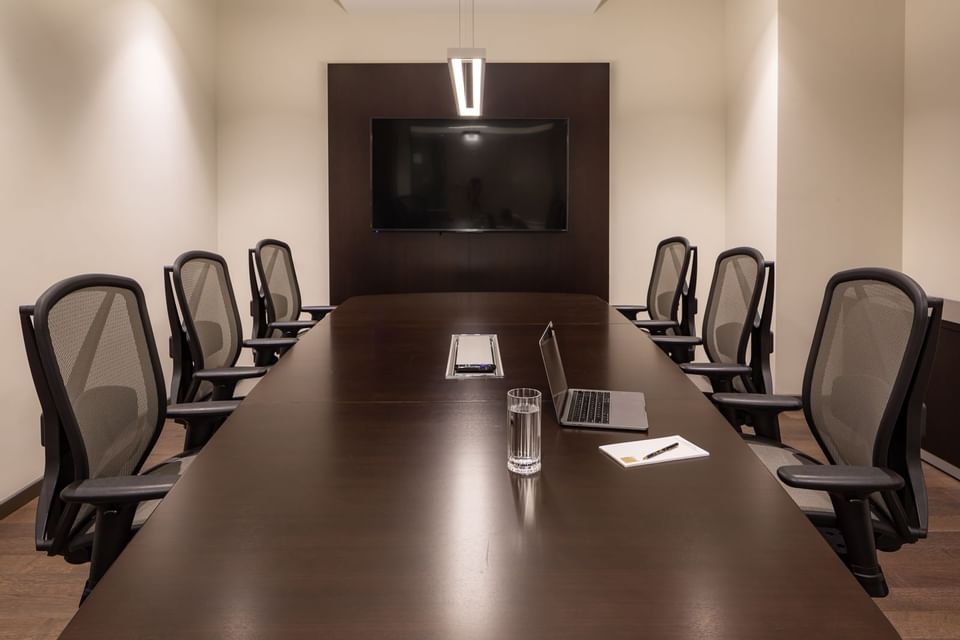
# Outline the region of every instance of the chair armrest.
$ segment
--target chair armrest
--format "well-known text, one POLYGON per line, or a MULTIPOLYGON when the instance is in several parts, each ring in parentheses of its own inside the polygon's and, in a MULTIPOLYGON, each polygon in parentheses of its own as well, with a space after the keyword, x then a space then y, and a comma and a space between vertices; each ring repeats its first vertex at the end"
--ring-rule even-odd
POLYGON ((282 337, 278 338, 259 338, 244 340, 243 347, 253 349, 255 353, 255 365, 270 365, 276 362, 279 356, 282 355, 290 348, 297 344, 299 338, 293 337, 282 337))
POLYGON ((802 489, 828 492, 835 512, 837 527, 842 535, 845 551, 843 558, 844 562, 867 593, 874 597, 885 597, 889 591, 877 558, 876 536, 872 517, 870 496, 877 492, 889 493, 904 486, 904 479, 894 472, 887 469, 869 466, 837 465, 789 465, 778 468, 777 475, 786 486, 802 489))
POLYGON ((673 360, 678 363, 687 363, 695 357, 695 348, 702 343, 702 339, 696 336, 674 335, 666 335, 662 332, 666 329, 649 329, 649 336, 651 341, 655 344, 673 360))
POLYGON ((846 499, 855 498, 862 498, 879 491, 893 491, 904 487, 904 479, 893 471, 877 467, 844 465, 792 465, 778 468, 777 475, 786 485, 796 488, 829 492, 846 499))
POLYGON ((273 366, 285 352, 297 344, 298 338, 295 336, 285 336, 276 338, 255 338, 243 341, 243 347, 253 349, 254 353, 254 364, 257 366, 273 366))
POLYGON ((262 349, 276 350, 288 348, 297 344, 298 340, 294 337, 283 337, 279 338, 260 338, 248 339, 243 341, 243 347, 250 348, 257 350, 262 349))
POLYGON ((252 367, 242 366, 238 367, 212 368, 200 370, 194 373, 195 379, 208 381, 214 384, 261 377, 270 370, 266 367, 252 367))
POLYGON ((634 325, 642 329, 648 330, 652 333, 662 333, 670 329, 679 329, 679 324, 677 321, 669 320, 655 320, 645 319, 632 321, 634 325))
MULTIPOLYGON (((679 365, 682 372, 694 376, 703 376, 708 378, 713 389, 717 393, 713 396, 734 391, 733 383, 736 379, 751 375, 752 370, 749 366, 730 363, 698 362, 683 363, 679 365)), ((660 337, 653 337, 654 341, 659 343, 660 337)))
MULTIPOLYGON (((744 375, 748 375, 753 371, 750 367, 745 365, 721 363, 705 362, 695 362, 693 363, 684 363, 680 365, 682 371, 690 375, 697 375, 709 377, 730 378, 744 375)), ((659 342, 663 337, 653 337, 655 342, 659 342)))
POLYGON ((273 329, 277 329, 285 332, 294 331, 294 332, 311 328, 317 324, 317 321, 313 320, 294 320, 292 321, 276 321, 269 324, 269 328, 273 329))
POLYGON ((752 425, 757 436, 781 443, 778 415, 783 412, 803 409, 802 401, 795 396, 728 392, 720 392, 711 394, 710 398, 721 412, 736 426, 744 423, 736 418, 738 411, 748 415, 748 424, 752 425))
MULTIPOLYGON (((201 449, 225 421, 240 405, 240 401, 231 399, 216 399, 209 401, 168 405, 166 413, 167 417, 185 426, 186 432, 184 443, 184 450, 193 451, 201 449)), ((233 391, 227 385, 231 397, 233 391)))
POLYGON ((240 400, 227 400, 225 401, 215 401, 191 403, 173 404, 167 406, 166 413, 167 418, 175 420, 205 419, 209 418, 228 417, 240 404, 240 400))
POLYGON ((651 335, 650 338, 656 345, 671 347, 692 347, 702 345, 702 338, 696 336, 674 335, 651 335))
POLYGON ((633 321, 637 319, 637 315, 648 310, 647 305, 614 305, 614 308, 628 319, 633 321))
POLYGON ((309 314, 313 320, 317 321, 322 320, 325 316, 334 311, 338 307, 329 305, 327 306, 301 306, 301 311, 309 314))
POLYGON ((152 474, 141 476, 123 476, 88 479, 70 484, 61 491, 61 498, 68 503, 81 503, 93 505, 113 505, 135 503, 163 498, 175 484, 177 476, 152 474))
POLYGON ((778 414, 782 412, 802 409, 802 403, 800 399, 794 396, 744 393, 716 393, 711 396, 714 402, 720 405, 744 411, 750 413, 773 413, 778 414))

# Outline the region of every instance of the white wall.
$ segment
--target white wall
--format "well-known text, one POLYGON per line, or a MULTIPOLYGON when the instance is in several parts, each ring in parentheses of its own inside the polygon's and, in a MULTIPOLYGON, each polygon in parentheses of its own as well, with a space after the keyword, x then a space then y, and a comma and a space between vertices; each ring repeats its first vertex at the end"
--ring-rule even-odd
MULTIPOLYGON (((726 44, 726 128, 725 151, 726 190, 725 211, 725 247, 751 246, 759 250, 767 260, 776 260, 777 196, 777 160, 779 44, 778 35, 778 0, 726 0, 725 40, 726 44)), ((777 357, 775 352, 771 357, 771 366, 775 374, 777 357)), ((777 329, 775 316, 771 327, 776 336, 777 329)))
POLYGON ((903 217, 903 270, 917 279, 929 294, 960 300, 960 253, 955 249, 960 235, 960 2, 953 0, 907 0, 906 5, 906 72, 903 217))
MULTIPOLYGON (((702 248, 702 264, 711 265, 724 243, 724 8, 722 0, 618 0, 609 2, 594 16, 565 16, 479 13, 477 45, 486 47, 490 62, 611 61, 611 302, 643 302, 657 241, 670 235, 685 234, 702 248)), ((331 2, 312 0, 233 0, 220 6, 218 114, 220 249, 229 260, 236 288, 246 287, 246 250, 262 237, 273 236, 288 240, 294 251, 306 303, 320 304, 328 300, 328 255, 327 218, 326 62, 441 62, 457 37, 457 13, 374 15, 348 15, 331 2)), ((711 268, 701 269, 701 291, 707 290, 711 268)))
MULTIPOLYGON (((610 61, 611 66, 611 302, 643 301, 655 244, 665 235, 685 234, 701 247, 701 299, 706 297, 714 258, 724 247, 749 243, 778 261, 778 392, 797 392, 825 282, 838 269, 859 265, 902 266, 935 294, 960 298, 959 264, 951 243, 960 232, 960 86, 960 3, 938 0, 734 0, 613 0, 592 17, 480 13, 478 43, 497 61, 610 61), (904 109, 904 32, 906 36, 906 96, 904 109)), ((10 304, 31 302, 52 281, 82 271, 108 271, 132 275, 145 286, 165 364, 167 327, 164 322, 160 267, 187 248, 216 248, 229 259, 240 301, 246 300, 246 249, 263 236, 287 238, 296 253, 306 303, 328 300, 327 196, 326 67, 327 62, 441 62, 457 34, 457 13, 350 15, 324 0, 9 0, 0 4, 0 209, 9 241, 0 266, 13 277, 5 290, 10 304)), ((11 305, 0 321, 9 363, 0 368, 0 399, 10 412, 0 435, 0 496, 10 495, 39 476, 38 410, 27 372, 15 311, 11 305)))
POLYGON ((0 404, 5 410, 0 434, 0 501, 38 478, 42 472, 42 449, 39 443, 39 409, 25 359, 16 305, 32 303, 47 286, 64 277, 85 272, 114 272, 135 277, 144 287, 165 364, 169 331, 165 322, 161 267, 187 248, 216 247, 215 191, 214 61, 215 7, 213 0, 6 0, 0 3, 0 196, 5 246, 0 255, 0 270, 4 275, 4 307, 0 317, 0 404))
POLYGON ((731 247, 744 245, 758 248, 769 261, 776 258, 778 91, 779 46, 778 37, 778 0, 726 0, 726 62, 727 66, 726 147, 726 246, 731 247))
POLYGON ((778 287, 777 385, 780 393, 798 393, 826 281, 837 271, 856 266, 885 266, 900 269, 902 248, 904 0, 779 0, 779 121, 777 233, 778 287))

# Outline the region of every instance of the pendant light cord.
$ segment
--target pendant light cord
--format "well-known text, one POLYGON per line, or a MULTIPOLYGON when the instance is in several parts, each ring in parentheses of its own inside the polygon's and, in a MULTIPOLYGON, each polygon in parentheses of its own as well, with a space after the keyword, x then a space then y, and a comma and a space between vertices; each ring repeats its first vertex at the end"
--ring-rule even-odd
MULTIPOLYGON (((476 47, 477 31, 476 16, 477 18, 476 0, 469 0, 471 5, 470 9, 471 21, 471 47, 476 47)), ((463 9, 462 5, 465 0, 458 0, 458 41, 461 48, 463 47, 463 9)))

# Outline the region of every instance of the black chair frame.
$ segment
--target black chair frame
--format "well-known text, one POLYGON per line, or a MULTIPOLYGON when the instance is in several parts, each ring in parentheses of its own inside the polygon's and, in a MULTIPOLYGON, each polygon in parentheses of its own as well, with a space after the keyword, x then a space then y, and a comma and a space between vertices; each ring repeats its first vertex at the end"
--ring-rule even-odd
POLYGON ((925 428, 926 410, 924 402, 938 342, 943 305, 942 299, 927 297, 918 284, 904 274, 884 268, 861 268, 838 273, 828 282, 804 376, 802 400, 787 396, 752 396, 748 394, 717 394, 714 400, 740 410, 776 416, 783 411, 802 409, 813 434, 829 464, 823 465, 804 455, 810 464, 780 467, 776 473, 786 485, 797 488, 828 492, 834 508, 837 522, 812 519, 870 596, 884 597, 889 591, 877 558, 877 550, 896 551, 902 544, 915 542, 927 536, 928 522, 926 491, 920 456, 920 441, 925 428), (898 287, 914 304, 911 334, 874 441, 873 466, 854 466, 839 464, 833 457, 815 423, 810 402, 816 361, 823 339, 834 290, 841 284, 857 280, 878 281, 898 287), (880 529, 871 516, 871 495, 879 494, 890 518, 893 530, 880 529))
MULTIPOLYGON (((765 260, 760 252, 752 247, 737 247, 723 252, 718 256, 711 283, 711 295, 708 297, 705 318, 710 317, 712 308, 716 303, 712 294, 718 285, 719 267, 724 260, 737 255, 749 255, 760 265, 753 288, 754 293, 747 307, 752 310, 753 320, 744 325, 738 343, 736 363, 681 363, 681 368, 685 373, 707 377, 715 393, 730 393, 735 391, 734 381, 739 379, 747 393, 768 394, 773 390, 770 360, 774 347, 772 324, 775 289, 775 262, 765 260), (750 355, 747 359, 748 348, 750 355)), ((720 406, 721 411, 733 427, 741 432, 744 425, 751 425, 761 434, 779 440, 779 427, 775 416, 740 412, 728 407, 720 406)), ((694 336, 652 336, 653 340, 673 357, 674 350, 685 350, 703 344, 709 353, 709 335, 702 338, 694 336)))
POLYGON ((243 347, 254 349, 256 366, 252 367, 240 367, 232 366, 220 369, 205 369, 199 333, 187 309, 187 296, 183 286, 182 269, 189 261, 201 259, 217 262, 223 270, 231 313, 237 327, 241 326, 239 313, 226 260, 221 255, 204 251, 189 251, 179 256, 172 265, 164 267, 164 282, 167 312, 171 331, 170 354, 173 360, 173 374, 171 384, 174 402, 192 402, 202 399, 197 397, 202 382, 207 381, 212 385, 213 391, 209 399, 216 401, 232 399, 239 381, 264 375, 268 367, 276 362, 280 356, 296 343, 296 339, 278 338, 249 339, 234 345, 232 361, 235 365, 243 347))
POLYGON ((87 455, 79 426, 64 385, 51 383, 51 375, 61 376, 49 334, 48 317, 53 306, 67 295, 82 289, 100 286, 129 290, 136 298, 152 371, 156 382, 156 400, 159 413, 158 423, 143 454, 135 463, 134 473, 139 472, 156 443, 165 419, 174 416, 190 425, 221 421, 236 408, 237 403, 186 404, 167 407, 162 372, 142 289, 133 280, 115 275, 91 274, 72 277, 53 285, 32 305, 21 305, 19 312, 27 359, 41 408, 41 443, 44 447, 45 467, 38 504, 35 531, 35 548, 50 555, 62 555, 70 564, 91 563, 90 573, 81 598, 82 603, 133 536, 132 524, 137 505, 142 501, 161 498, 172 488, 175 478, 137 475, 91 479, 87 455), (95 506, 95 529, 89 547, 71 546, 72 540, 89 526, 89 519, 76 520, 83 503, 95 506))
MULTIPOLYGON (((268 245, 279 246, 292 257, 292 251, 287 243, 274 239, 265 239, 258 242, 256 246, 248 251, 248 264, 251 293, 251 303, 250 312, 253 319, 253 329, 252 334, 255 339, 270 337, 274 331, 279 331, 283 337, 296 337, 303 331, 314 326, 327 315, 336 309, 335 305, 317 306, 301 306, 298 312, 307 313, 311 316, 310 320, 279 321, 268 288, 266 272, 261 257, 261 250, 268 245)), ((299 291, 301 287, 294 267, 291 274, 294 287, 299 291)))
MULTIPOLYGON (((669 319, 636 319, 639 313, 649 311, 653 306, 656 287, 656 264, 652 273, 647 292, 647 305, 617 305, 615 308, 636 325, 653 335, 667 335, 668 330, 682 336, 696 336, 695 318, 698 311, 698 302, 696 297, 698 273, 698 248, 690 244, 687 238, 680 236, 674 236, 665 239, 658 243, 655 255, 659 255, 662 248, 666 245, 677 243, 684 245, 684 257, 681 265, 680 286, 675 292, 671 305, 671 313, 669 319)), ((680 363, 693 361, 696 347, 677 347, 669 350, 664 349, 676 362, 680 363)))

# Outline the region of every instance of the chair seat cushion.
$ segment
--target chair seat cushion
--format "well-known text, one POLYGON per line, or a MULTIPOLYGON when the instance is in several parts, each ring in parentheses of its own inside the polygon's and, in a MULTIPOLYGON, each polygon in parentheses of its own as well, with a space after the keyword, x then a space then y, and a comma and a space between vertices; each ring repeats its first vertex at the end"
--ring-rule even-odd
POLYGON ((777 476, 777 469, 783 466, 820 464, 807 456, 795 450, 764 439, 747 437, 747 443, 751 449, 801 509, 806 513, 820 513, 831 516, 835 513, 829 495, 824 492, 793 488, 782 483, 777 476))
MULTIPOLYGON (((144 471, 142 475, 160 475, 167 476, 172 475, 180 477, 195 460, 199 452, 193 452, 177 456, 161 463, 144 471)), ((71 542, 68 557, 69 562, 76 563, 89 561, 89 554, 92 549, 93 536, 95 529, 95 520, 91 520, 90 524, 83 534, 75 537, 71 542)), ((138 529, 145 523, 162 500, 148 500, 140 503, 137 507, 134 518, 133 525, 134 530, 138 529)))

